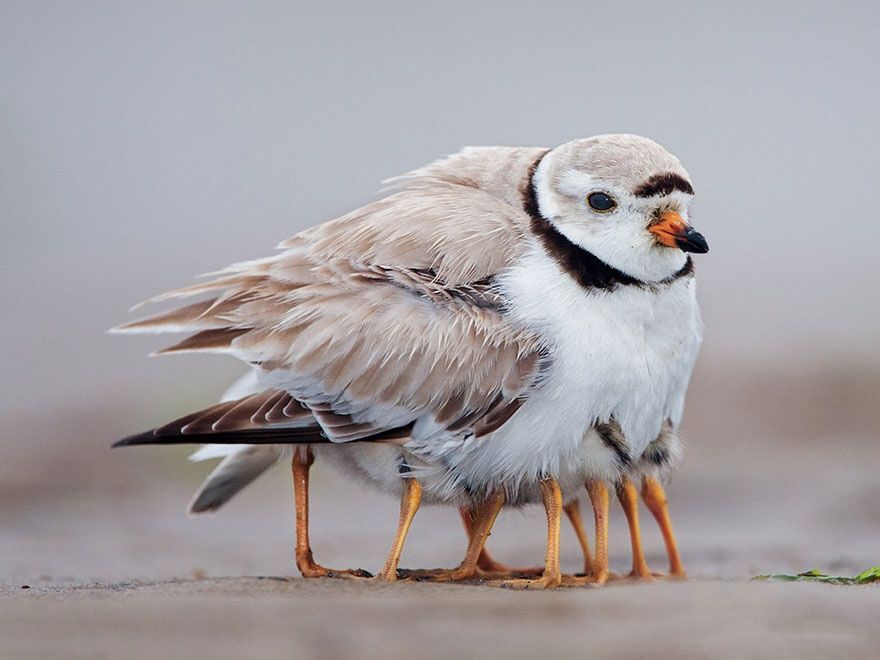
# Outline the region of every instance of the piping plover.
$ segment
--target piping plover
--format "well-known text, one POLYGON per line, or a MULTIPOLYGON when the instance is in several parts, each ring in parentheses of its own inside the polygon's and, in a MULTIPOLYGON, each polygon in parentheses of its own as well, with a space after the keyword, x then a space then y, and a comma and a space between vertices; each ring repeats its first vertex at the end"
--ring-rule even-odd
POLYGON ((210 299, 119 328, 135 332, 181 330, 197 333, 161 353, 196 351, 230 353, 259 368, 261 393, 194 414, 162 428, 123 440, 121 444, 188 442, 265 444, 369 441, 396 444, 405 449, 409 507, 400 520, 404 534, 423 490, 433 498, 478 508, 473 541, 461 569, 472 566, 502 504, 542 500, 548 516, 548 545, 544 576, 510 586, 558 586, 558 537, 563 498, 586 482, 597 519, 597 551, 590 583, 607 579, 607 482, 617 483, 669 425, 677 428, 701 335, 690 252, 707 252, 706 240, 687 223, 693 189, 680 162, 656 143, 634 135, 607 135, 571 142, 554 149, 470 148, 398 179, 399 192, 284 241, 277 256, 231 267, 214 280, 157 297, 155 301, 208 293, 210 299))

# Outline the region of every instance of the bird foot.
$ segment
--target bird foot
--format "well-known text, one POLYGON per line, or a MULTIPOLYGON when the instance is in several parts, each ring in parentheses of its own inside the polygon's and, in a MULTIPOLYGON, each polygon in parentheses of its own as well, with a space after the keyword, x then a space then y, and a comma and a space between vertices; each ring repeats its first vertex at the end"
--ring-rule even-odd
POLYGON ((397 569, 397 578, 403 580, 412 580, 430 582, 458 582, 482 580, 487 581, 497 581, 507 579, 539 577, 543 572, 543 567, 525 567, 521 568, 509 567, 502 564, 495 564, 495 570, 488 570, 484 567, 479 566, 474 569, 470 569, 459 567, 452 569, 397 569))
POLYGON ((649 569, 645 569, 643 570, 634 570, 624 575, 609 573, 607 578, 609 582, 621 581, 624 582, 650 582, 654 581, 654 578, 659 576, 659 574, 652 573, 649 569))
POLYGON ((679 572, 661 573, 653 573, 652 575, 654 578, 666 581, 686 581, 688 578, 687 574, 683 571, 677 571, 679 572))
POLYGON ((424 580, 448 571, 451 569, 408 569, 398 568, 396 572, 397 579, 402 580, 424 580))
POLYGON ((508 579, 497 582, 494 586, 498 586, 502 588, 517 590, 533 590, 554 589, 562 586, 562 579, 561 575, 557 574, 548 576, 544 575, 534 578, 528 578, 508 579))
POLYGON ((612 574, 605 572, 597 573, 586 576, 577 575, 565 576, 563 578, 561 586, 566 587, 603 587, 610 579, 621 579, 617 575, 612 578, 612 574))
POLYGON ((303 578, 325 578, 348 579, 364 579, 373 578, 373 574, 363 569, 331 569, 313 563, 313 564, 298 567, 303 578))
POLYGON ((476 577, 481 579, 492 580, 520 578, 528 578, 540 576, 544 572, 544 567, 511 567, 497 562, 492 562, 490 565, 478 564, 476 577))
POLYGON ((451 569, 397 569, 397 579, 422 581, 427 582, 455 582, 472 580, 477 579, 480 575, 479 569, 474 568, 472 569, 458 567, 451 569))
POLYGON ((383 570, 371 577, 371 581, 378 582, 395 582, 401 579, 398 570, 391 572, 383 570))

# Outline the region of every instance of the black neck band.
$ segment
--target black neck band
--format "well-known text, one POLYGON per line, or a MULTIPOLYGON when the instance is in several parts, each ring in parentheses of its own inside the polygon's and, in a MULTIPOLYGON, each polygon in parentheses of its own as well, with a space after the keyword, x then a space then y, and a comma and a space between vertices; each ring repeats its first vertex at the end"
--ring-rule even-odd
MULTIPOLYGON (((548 220, 541 215, 534 182, 534 174, 543 157, 543 154, 530 168, 525 187, 523 204, 526 212, 531 217, 531 229, 539 237, 547 251, 556 259, 563 269, 573 277, 582 287, 611 290, 619 286, 650 286, 650 284, 626 274, 603 261, 595 255, 573 243, 553 226, 548 220)), ((683 268, 660 283, 668 283, 694 272, 692 261, 689 256, 683 268)))

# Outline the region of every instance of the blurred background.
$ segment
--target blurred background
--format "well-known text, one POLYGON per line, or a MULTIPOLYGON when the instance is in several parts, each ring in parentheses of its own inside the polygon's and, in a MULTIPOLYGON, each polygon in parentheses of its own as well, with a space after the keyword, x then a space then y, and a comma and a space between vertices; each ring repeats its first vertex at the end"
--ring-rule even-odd
MULTIPOLYGON (((242 368, 228 358, 188 356, 148 359, 168 338, 107 336, 104 330, 128 319, 131 304, 231 262, 268 255, 278 241, 375 198, 380 181, 468 145, 549 145, 604 132, 633 132, 652 137, 681 157, 696 184, 695 222, 713 248, 696 262, 707 335, 684 421, 687 457, 668 490, 691 574, 734 576, 813 567, 844 571, 876 565, 880 527, 880 269, 876 266, 880 232, 875 201, 880 175, 878 3, 702 2, 187 3, 0 2, 0 364, 0 579, 53 581, 199 575, 292 575, 292 502, 286 470, 279 466, 214 517, 188 520, 184 506, 210 466, 188 464, 186 448, 109 450, 112 441, 213 402, 242 368)), ((313 545, 319 562, 379 568, 396 522, 397 502, 347 482, 319 464, 315 467, 313 545)), ((455 511, 432 507, 416 519, 404 565, 452 565, 465 547, 455 511)), ((490 544, 502 560, 537 564, 543 556, 543 514, 530 509, 503 514, 490 544)), ((611 555, 620 570, 628 560, 627 535, 616 510, 611 555)), ((649 558, 662 568, 662 546, 652 524, 645 524, 649 558)), ((578 551, 569 534, 562 549, 567 570, 578 568, 578 551)))

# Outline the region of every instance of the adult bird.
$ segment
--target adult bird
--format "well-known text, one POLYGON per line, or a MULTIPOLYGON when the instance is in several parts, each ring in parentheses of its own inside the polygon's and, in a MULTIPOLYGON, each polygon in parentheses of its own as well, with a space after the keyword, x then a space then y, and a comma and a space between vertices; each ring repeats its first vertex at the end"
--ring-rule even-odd
POLYGON ((702 336, 690 252, 707 252, 706 240, 687 222, 693 189, 680 161, 651 140, 634 135, 605 135, 567 143, 554 149, 471 148, 402 177, 399 192, 284 241, 279 255, 231 267, 215 280, 160 296, 157 300, 209 293, 210 299, 122 327, 128 331, 184 330, 196 333, 162 353, 197 351, 230 353, 258 368, 261 392, 122 441, 126 444, 181 442, 240 443, 385 443, 403 447, 406 457, 398 469, 409 478, 399 537, 404 535, 421 495, 466 506, 478 512, 465 562, 442 579, 458 579, 472 571, 500 506, 541 500, 548 514, 548 540, 543 576, 507 582, 513 587, 559 586, 558 540, 563 498, 586 483, 596 518, 597 549, 592 574, 572 583, 602 584, 607 578, 607 483, 618 484, 665 430, 681 422, 685 393, 702 336))

